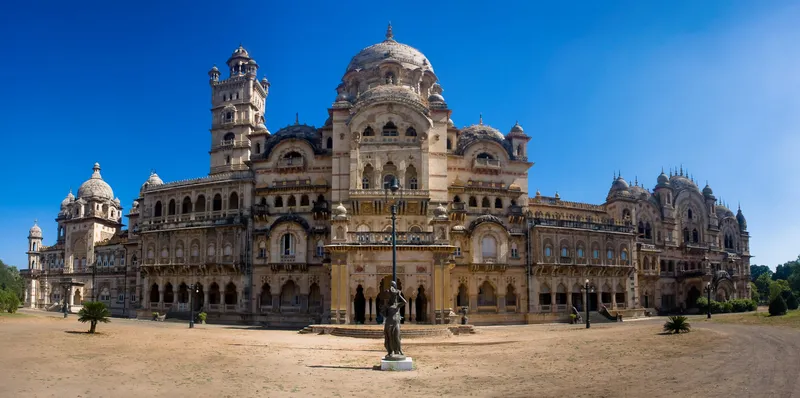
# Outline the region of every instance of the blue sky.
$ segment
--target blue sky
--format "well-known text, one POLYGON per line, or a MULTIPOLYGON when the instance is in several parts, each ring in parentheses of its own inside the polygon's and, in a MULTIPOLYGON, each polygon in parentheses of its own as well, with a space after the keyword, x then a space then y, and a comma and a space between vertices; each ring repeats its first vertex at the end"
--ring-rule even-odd
POLYGON ((7 79, 0 99, 4 188, 0 200, 0 258, 13 265, 25 265, 26 236, 34 219, 39 219, 47 245, 55 242, 55 219, 62 199, 90 176, 93 162, 101 162, 103 175, 127 210, 152 168, 167 181, 207 175, 210 119, 207 69, 223 63, 240 42, 248 49, 272 84, 267 107, 267 126, 272 132, 292 122, 298 112, 302 123, 322 125, 348 60, 363 47, 382 40, 388 20, 394 25, 395 39, 420 49, 431 60, 458 127, 476 123, 481 112, 485 122, 507 133, 517 119, 531 137, 528 157, 537 163, 530 171, 530 192, 556 193, 566 200, 603 203, 615 171, 652 189, 660 169, 683 165, 702 185, 707 179, 716 193, 734 208, 740 202, 752 236, 753 264, 777 265, 800 255, 800 214, 797 210, 800 188, 797 184, 800 117, 800 5, 785 1, 703 1, 568 2, 453 2, 405 3, 381 2, 145 2, 12 2, 0 13, 0 55, 7 79))

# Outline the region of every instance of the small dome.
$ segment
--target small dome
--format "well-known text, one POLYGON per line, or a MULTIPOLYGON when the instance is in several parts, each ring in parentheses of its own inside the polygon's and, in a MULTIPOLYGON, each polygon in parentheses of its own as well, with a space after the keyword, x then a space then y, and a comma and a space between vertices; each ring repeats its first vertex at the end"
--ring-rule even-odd
POLYGON ((706 197, 713 197, 713 191, 709 185, 707 184, 706 184, 702 191, 703 195, 706 197))
POLYGON ((86 181, 79 187, 78 194, 78 198, 85 199, 96 199, 113 200, 114 196, 113 191, 109 185, 103 180, 100 174, 100 167, 99 163, 95 163, 93 169, 93 173, 90 179, 86 181))
POLYGON ((746 231, 747 227, 746 219, 745 218, 741 210, 741 208, 739 208, 736 215, 736 218, 739 224, 741 232, 742 231, 746 231))
POLYGON ((75 199, 74 195, 73 195, 71 189, 68 194, 65 198, 61 203, 61 207, 62 209, 64 208, 73 202, 75 199))
POLYGON ((676 190, 691 189, 700 192, 700 190, 694 182, 688 178, 682 175, 673 175, 669 181, 670 185, 676 190))
POLYGON ((662 170, 661 174, 657 177, 657 186, 661 187, 664 186, 668 186, 669 184, 669 178, 662 170))
POLYGON ((445 101, 442 95, 437 93, 432 93, 428 98, 429 103, 444 103, 445 101))
POLYGON ((141 189, 143 190, 149 187, 162 185, 164 184, 161 178, 153 171, 150 175, 147 181, 142 185, 141 189))
POLYGON ((135 209, 139 207, 139 203, 138 200, 134 200, 132 205, 132 209, 133 208, 135 209))
POLYGON ((448 127, 455 127, 455 124, 452 119, 448 119, 448 127))
POLYGON ((339 204, 335 206, 332 210, 333 216, 336 219, 346 219, 347 217, 347 210, 341 201, 339 204))
POLYGON ((520 124, 517 122, 515 122, 515 125, 511 128, 510 133, 523 133, 524 135, 524 131, 520 124))
POLYGON ((629 185, 620 175, 612 184, 612 190, 627 190, 629 189, 629 185))
POLYGON ((35 221, 33 226, 30 228, 29 233, 29 238, 42 238, 42 231, 40 227, 38 225, 37 221, 35 221))
POLYGON ((447 218, 447 209, 440 203, 434 210, 434 216, 437 218, 447 218))
POLYGON ((219 69, 215 66, 214 66, 208 71, 209 76, 219 75, 219 69))
POLYGON ((121 202, 119 198, 118 197, 114 199, 114 203, 119 206, 121 205, 121 202))
POLYGON ((452 231, 457 232, 461 232, 466 231, 466 227, 463 225, 456 225, 452 227, 452 231))
POLYGON ((242 57, 249 58, 249 53, 245 50, 241 44, 240 44, 237 49, 234 50, 232 54, 231 58, 236 57, 242 57))
POLYGON ((346 102, 351 103, 353 102, 353 98, 350 94, 346 92, 343 92, 336 96, 336 102, 346 102))
POLYGON ((468 147, 480 141, 493 141, 497 143, 505 149, 511 159, 516 159, 510 142, 506 140, 502 133, 490 126, 483 124, 478 124, 466 127, 461 130, 455 152, 456 155, 464 155, 468 147))

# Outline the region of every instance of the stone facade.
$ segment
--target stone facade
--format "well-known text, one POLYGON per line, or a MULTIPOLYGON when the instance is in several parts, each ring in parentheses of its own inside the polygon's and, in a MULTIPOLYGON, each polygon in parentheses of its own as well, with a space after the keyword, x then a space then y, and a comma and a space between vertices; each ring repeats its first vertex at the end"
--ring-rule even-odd
POLYGON ((714 282, 719 298, 746 296, 749 271, 748 237, 744 217, 718 205, 709 187, 702 191, 682 172, 670 177, 662 174, 653 193, 616 177, 604 204, 593 205, 528 194, 528 136, 517 122, 505 134, 483 122, 457 129, 431 63, 420 51, 395 41, 390 26, 384 41, 359 51, 348 66, 322 128, 296 122, 273 133, 266 128, 265 110, 270 84, 266 78, 257 80, 259 66, 242 46, 228 59, 229 76, 224 80, 216 67, 209 72, 211 91, 210 168, 208 177, 165 183, 154 172, 147 178, 127 215, 129 229, 121 230, 121 207, 99 175, 99 165, 76 199, 71 195, 62 203, 57 244, 43 248, 41 228, 31 228, 26 306, 51 308, 61 300, 58 282, 79 282, 83 287, 73 287, 69 302, 75 305, 90 298, 87 288, 119 314, 147 316, 154 311, 181 316, 192 307, 207 312, 209 321, 258 323, 273 326, 304 326, 311 323, 376 323, 378 309, 392 275, 391 214, 396 212, 398 285, 409 301, 405 320, 422 323, 449 323, 462 307, 468 307, 471 321, 478 324, 523 323, 567 319, 572 307, 625 309, 690 307, 704 283, 714 282), (588 280, 592 290, 582 289, 588 280))

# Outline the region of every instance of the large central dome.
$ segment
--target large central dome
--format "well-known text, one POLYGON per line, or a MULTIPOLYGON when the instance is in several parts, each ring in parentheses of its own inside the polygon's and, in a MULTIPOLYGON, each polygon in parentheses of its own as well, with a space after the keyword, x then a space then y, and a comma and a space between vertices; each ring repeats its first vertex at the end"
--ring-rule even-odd
POLYGON ((364 70, 369 69, 387 60, 393 60, 403 64, 412 66, 433 72, 433 68, 427 58, 418 50, 410 46, 394 41, 391 25, 389 25, 386 35, 386 40, 363 49, 353 57, 348 66, 346 72, 350 72, 359 69, 364 70))
POLYGON ((100 174, 100 167, 98 163, 95 163, 93 169, 92 177, 81 185, 78 191, 78 198, 89 199, 95 199, 114 200, 113 191, 109 185, 103 180, 100 174))

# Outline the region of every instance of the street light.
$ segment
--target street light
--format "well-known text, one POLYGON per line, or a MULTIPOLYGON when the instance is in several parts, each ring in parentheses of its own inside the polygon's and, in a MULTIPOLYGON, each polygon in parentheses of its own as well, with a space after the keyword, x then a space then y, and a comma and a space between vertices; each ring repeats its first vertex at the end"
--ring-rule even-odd
MULTIPOLYGON (((397 193, 399 189, 399 183, 396 177, 393 176, 387 190, 385 186, 385 198, 387 202, 391 202, 391 209, 392 231, 391 239, 392 245, 392 281, 397 282, 396 275, 396 226, 397 204, 398 200, 397 193)), ((400 198, 402 198, 402 192, 401 190, 400 198)))
POLYGON ((66 318, 68 317, 68 311, 67 307, 68 303, 67 299, 68 297, 68 285, 65 284, 63 287, 64 289, 64 296, 63 313, 63 317, 66 318))
POLYGON ((707 284, 704 289, 706 291, 707 295, 707 319, 711 319, 711 298, 710 294, 713 289, 711 282, 707 282, 707 284))
POLYGON ((586 318, 586 329, 590 328, 590 318, 589 309, 589 295, 595 293, 595 289, 594 285, 590 286, 590 282, 589 279, 586 279, 585 282, 584 290, 586 294, 585 306, 586 318))
POLYGON ((195 294, 199 293, 199 287, 195 284, 194 283, 189 286, 190 294, 190 302, 189 300, 190 308, 190 313, 189 328, 194 328, 194 315, 193 302, 193 298, 195 294))

